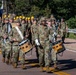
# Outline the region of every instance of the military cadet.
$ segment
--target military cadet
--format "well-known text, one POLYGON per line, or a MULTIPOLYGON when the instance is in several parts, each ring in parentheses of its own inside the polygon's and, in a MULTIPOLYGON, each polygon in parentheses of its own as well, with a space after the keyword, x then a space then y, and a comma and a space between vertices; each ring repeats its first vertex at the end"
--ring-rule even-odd
POLYGON ((42 18, 41 21, 41 23, 39 27, 38 28, 38 37, 35 41, 36 44, 40 46, 38 47, 41 49, 38 50, 39 56, 39 63, 41 71, 46 71, 47 73, 50 72, 51 72, 49 66, 50 68, 50 61, 49 57, 50 49, 50 44, 49 37, 50 31, 49 31, 47 26, 46 23, 45 18, 42 18), (43 66, 44 67, 45 65, 46 69, 47 70, 44 70, 43 66), (39 39, 38 40, 38 38, 39 38, 39 39))
POLYGON ((55 19, 51 19, 52 27, 54 32, 53 35, 54 42, 58 41, 57 40, 57 31, 56 24, 56 20, 55 19))
POLYGON ((21 25, 24 31, 24 37, 27 33, 27 27, 28 27, 26 22, 25 19, 22 19, 21 21, 21 25))
POLYGON ((32 45, 35 46, 36 50, 37 59, 39 60, 38 47, 35 43, 35 39, 37 38, 38 32, 38 26, 36 18, 35 20, 34 18, 33 23, 31 27, 32 39, 32 45))
POLYGON ((21 68, 24 69, 25 68, 24 63, 25 63, 25 58, 23 54, 24 54, 22 50, 20 50, 19 46, 18 46, 19 42, 21 42, 24 39, 23 33, 24 33, 24 30, 22 28, 20 24, 20 20, 16 20, 15 22, 16 22, 16 26, 12 28, 11 32, 9 34, 11 38, 10 39, 13 44, 12 43, 13 55, 12 55, 12 59, 13 61, 12 62, 13 62, 13 66, 14 68, 17 68, 17 65, 18 65, 18 59, 19 59, 19 56, 20 56, 21 59, 20 61, 21 61, 21 68), (20 55, 19 55, 20 54, 20 55))
POLYGON ((3 58, 2 61, 5 62, 5 58, 6 58, 6 62, 8 65, 10 61, 10 57, 11 45, 9 38, 9 32, 11 31, 12 27, 10 23, 9 24, 9 19, 7 18, 5 18, 5 21, 3 22, 5 22, 2 27, 2 35, 3 39, 2 44, 2 54, 3 58))
POLYGON ((59 27, 59 29, 62 42, 64 43, 65 38, 67 29, 67 25, 63 18, 62 17, 59 27))
POLYGON ((49 37, 51 41, 50 40, 50 45, 51 57, 51 61, 53 61, 54 65, 54 69, 57 69, 57 55, 56 51, 52 48, 53 44, 51 44, 57 41, 53 39, 55 39, 54 34, 55 36, 54 32, 56 31, 55 28, 54 24, 55 24, 53 19, 51 20, 49 19, 47 23, 48 25, 49 30, 50 28, 50 33, 51 35, 49 37), (53 21, 53 22, 52 23, 52 21, 53 21))

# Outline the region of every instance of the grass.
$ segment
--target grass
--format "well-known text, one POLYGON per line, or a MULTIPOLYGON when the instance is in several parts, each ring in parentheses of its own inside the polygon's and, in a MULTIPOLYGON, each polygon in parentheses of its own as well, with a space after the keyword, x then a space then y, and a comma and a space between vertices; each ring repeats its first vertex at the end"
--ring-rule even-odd
POLYGON ((66 38, 76 39, 76 34, 72 33, 69 33, 69 35, 67 34, 66 38))

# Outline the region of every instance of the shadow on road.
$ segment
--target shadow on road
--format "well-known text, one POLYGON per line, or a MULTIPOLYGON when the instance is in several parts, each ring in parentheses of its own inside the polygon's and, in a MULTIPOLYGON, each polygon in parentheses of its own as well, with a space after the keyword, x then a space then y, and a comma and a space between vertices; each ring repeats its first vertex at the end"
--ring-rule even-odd
POLYGON ((60 70, 66 70, 75 69, 76 67, 76 61, 72 60, 73 59, 69 59, 67 60, 60 60, 58 61, 59 63, 60 70))

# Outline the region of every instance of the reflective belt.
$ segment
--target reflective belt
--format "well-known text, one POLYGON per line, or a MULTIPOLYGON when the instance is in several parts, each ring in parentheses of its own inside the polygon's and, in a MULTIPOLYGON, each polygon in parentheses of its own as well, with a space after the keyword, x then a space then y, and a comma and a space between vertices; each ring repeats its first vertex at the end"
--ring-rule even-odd
POLYGON ((17 26, 15 27, 21 38, 23 40, 24 37, 23 36, 19 28, 17 26))

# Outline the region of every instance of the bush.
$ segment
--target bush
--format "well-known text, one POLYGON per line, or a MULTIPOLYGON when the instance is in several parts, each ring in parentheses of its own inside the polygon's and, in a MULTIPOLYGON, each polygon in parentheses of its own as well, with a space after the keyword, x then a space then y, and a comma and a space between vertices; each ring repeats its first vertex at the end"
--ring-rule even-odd
POLYGON ((72 28, 76 28, 76 15, 74 18, 70 18, 67 22, 69 28, 74 29, 72 28))

